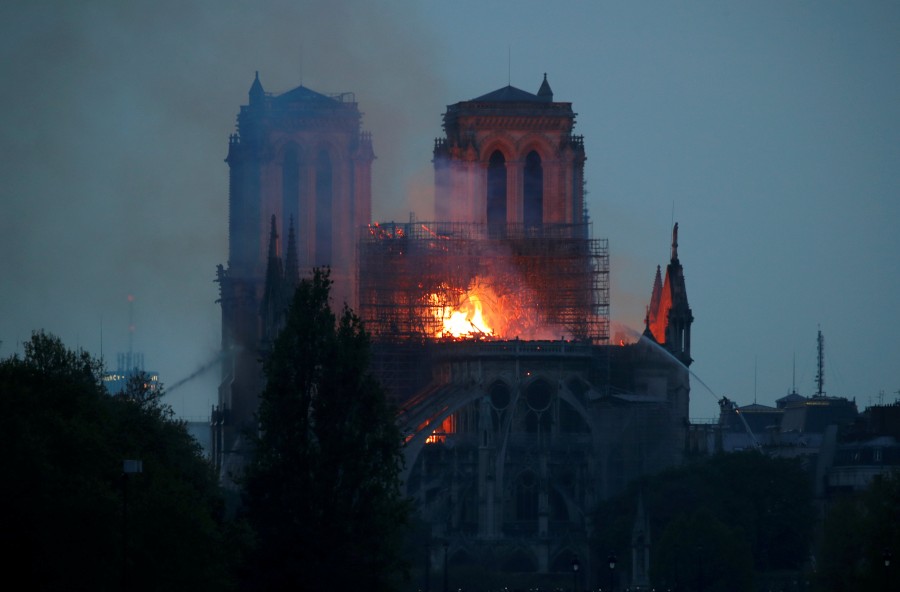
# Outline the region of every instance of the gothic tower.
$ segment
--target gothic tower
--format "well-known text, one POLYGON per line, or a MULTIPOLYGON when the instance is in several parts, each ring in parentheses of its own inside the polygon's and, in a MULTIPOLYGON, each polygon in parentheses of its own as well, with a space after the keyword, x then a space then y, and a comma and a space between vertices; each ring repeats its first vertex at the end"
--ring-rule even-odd
POLYGON ((434 150, 435 188, 435 213, 438 220, 481 223, 498 228, 507 224, 522 225, 527 229, 538 229, 545 223, 580 223, 585 221, 583 179, 585 155, 582 136, 572 135, 576 117, 570 102, 555 102, 545 75, 537 94, 507 86, 474 99, 448 106, 443 118, 445 137, 436 140, 434 150))
POLYGON ((675 223, 673 230, 670 262, 667 267, 664 282, 658 266, 652 291, 650 305, 647 310, 645 336, 650 337, 663 346, 677 359, 686 366, 691 365, 691 326, 694 319, 687 298, 683 269, 678 257, 678 224, 675 223))
POLYGON ((241 429, 252 422, 262 384, 259 361, 260 348, 266 329, 263 316, 272 317, 270 298, 263 307, 268 262, 281 255, 277 236, 292 237, 289 267, 306 276, 313 266, 329 266, 334 284, 332 292, 337 307, 345 302, 356 307, 355 282, 357 255, 357 228, 371 222, 371 166, 374 159, 370 134, 361 130, 361 114, 353 94, 324 95, 302 86, 279 95, 265 92, 257 74, 249 91, 249 104, 240 107, 236 132, 230 136, 226 161, 229 167, 229 250, 227 267, 219 266, 218 275, 222 313, 223 375, 215 417, 220 429, 213 439, 218 462, 224 450, 230 450, 241 429))

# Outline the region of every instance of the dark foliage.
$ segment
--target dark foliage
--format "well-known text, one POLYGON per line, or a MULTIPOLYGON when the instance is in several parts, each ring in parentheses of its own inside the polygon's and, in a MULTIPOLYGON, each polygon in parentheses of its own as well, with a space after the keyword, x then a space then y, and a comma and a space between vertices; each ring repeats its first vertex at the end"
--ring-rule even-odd
POLYGON ((357 317, 346 307, 338 321, 329 306, 330 281, 326 271, 316 270, 312 278, 300 282, 284 325, 265 364, 267 383, 259 408, 260 433, 255 441, 256 454, 244 478, 244 513, 257 538, 245 579, 248 590, 324 589, 380 591, 394 589, 405 567, 401 558, 404 530, 411 506, 400 494, 402 436, 381 388, 368 372, 369 338, 357 317))
POLYGON ((859 590, 897 590, 900 586, 900 570, 897 565, 900 560, 900 473, 895 472, 886 476, 876 477, 867 491, 839 498, 831 503, 826 512, 822 542, 817 551, 815 578, 821 591, 848 592, 859 590), (885 566, 886 553, 891 565, 885 566))
POLYGON ((754 452, 717 455, 635 483, 628 492, 602 505, 596 516, 597 536, 593 543, 598 558, 602 559, 612 549, 630 565, 631 534, 639 496, 643 498, 644 505, 650 519, 653 548, 651 555, 651 573, 656 584, 674 585, 674 581, 695 586, 702 566, 705 590, 741 589, 739 582, 751 582, 754 574, 802 569, 809 556, 815 517, 810 476, 795 459, 773 458, 754 452), (729 574, 742 573, 740 581, 732 581, 729 574), (703 548, 703 558, 697 557, 703 548))
POLYGON ((221 506, 216 479, 196 442, 161 401, 162 392, 148 389, 145 377, 136 377, 122 393, 110 396, 101 383, 101 364, 86 353, 67 350, 58 337, 36 332, 25 346, 24 358, 13 357, 0 362, 0 397, 4 412, 0 416, 0 471, 5 476, 0 498, 4 554, 15 570, 6 570, 31 590, 110 590, 126 586, 128 590, 229 589, 220 518, 221 506), (125 477, 122 470, 125 458, 142 460, 144 472, 125 477))

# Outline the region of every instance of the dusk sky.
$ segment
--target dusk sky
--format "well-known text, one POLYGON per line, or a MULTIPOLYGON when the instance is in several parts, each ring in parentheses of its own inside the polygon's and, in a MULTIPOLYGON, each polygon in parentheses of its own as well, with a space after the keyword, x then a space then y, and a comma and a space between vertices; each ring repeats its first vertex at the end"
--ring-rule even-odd
MULTIPOLYGON (((897 400, 900 379, 900 2, 754 1, 663 2, 429 1, 115 1, 49 2, 12 0, 0 4, 0 313, 0 358, 19 352, 33 329, 44 329, 111 362, 129 347, 129 294, 134 299, 134 349, 172 386, 215 358, 221 339, 215 268, 227 258, 227 142, 256 70, 266 91, 279 93, 301 84, 324 93, 354 91, 374 143, 373 212, 377 221, 433 216, 431 151, 446 106, 509 85, 536 93, 545 72, 556 100, 572 103, 588 157, 585 170, 593 235, 610 239, 613 323, 640 331, 656 267, 668 262, 672 222, 679 222, 679 251, 694 316, 691 417, 713 418, 719 397, 771 405, 791 389, 796 358, 796 388, 804 396, 815 391, 817 329, 825 335, 825 392, 855 398, 859 406, 897 400)), ((217 370, 172 389, 170 403, 179 414, 204 418, 216 400, 217 370)))

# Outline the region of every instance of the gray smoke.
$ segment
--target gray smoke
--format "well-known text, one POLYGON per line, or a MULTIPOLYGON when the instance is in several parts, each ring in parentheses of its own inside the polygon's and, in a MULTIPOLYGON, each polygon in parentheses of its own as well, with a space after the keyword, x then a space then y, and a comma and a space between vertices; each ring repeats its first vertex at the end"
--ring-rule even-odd
MULTIPOLYGON (((322 93, 354 91, 364 114, 363 127, 373 132, 377 159, 373 171, 376 218, 406 218, 409 210, 405 179, 430 166, 431 139, 437 135, 445 96, 433 58, 439 53, 417 21, 415 5, 333 1, 232 3, 213 1, 5 3, 0 7, 0 73, 6 82, 0 100, 4 131, 0 136, 0 312, 0 338, 8 345, 26 340, 33 329, 44 329, 99 356, 102 329, 106 358, 128 349, 128 294, 136 295, 134 349, 144 353, 147 367, 159 371, 162 381, 194 372, 220 342, 215 266, 227 257, 227 140, 257 69, 268 92, 283 92, 301 83, 322 93)), ((215 396, 215 372, 209 372, 189 383, 199 411, 215 396)))

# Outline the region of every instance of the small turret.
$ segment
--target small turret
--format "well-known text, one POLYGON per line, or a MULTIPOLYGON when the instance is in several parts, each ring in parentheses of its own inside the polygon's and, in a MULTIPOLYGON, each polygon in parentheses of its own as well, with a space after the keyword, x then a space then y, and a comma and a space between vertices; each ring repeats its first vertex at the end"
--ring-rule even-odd
POLYGON ((547 102, 553 102, 553 93, 551 88, 547 80, 547 75, 548 74, 544 73, 543 81, 537 93, 538 97, 547 102))
POLYGON ((249 102, 250 106, 260 106, 263 102, 266 95, 259 79, 258 71, 256 71, 254 80, 249 91, 249 102))

